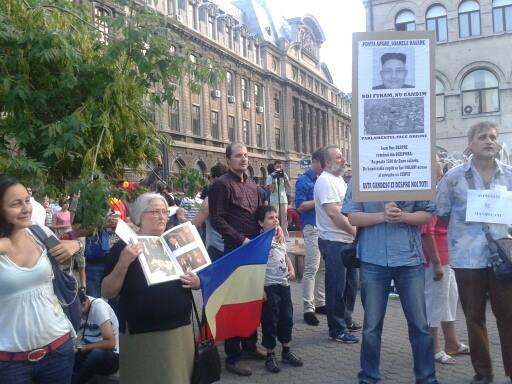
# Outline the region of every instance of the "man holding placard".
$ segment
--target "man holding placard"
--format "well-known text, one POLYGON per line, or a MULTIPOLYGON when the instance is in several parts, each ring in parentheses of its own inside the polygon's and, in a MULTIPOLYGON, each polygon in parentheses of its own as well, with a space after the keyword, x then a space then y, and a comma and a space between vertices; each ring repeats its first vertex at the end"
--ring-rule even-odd
POLYGON ((493 239, 506 238, 512 221, 510 205, 505 206, 512 188, 512 168, 495 159, 498 148, 498 128, 496 124, 488 122, 481 122, 471 127, 468 133, 468 143, 472 156, 468 162, 450 170, 440 182, 437 197, 437 214, 448 226, 449 260, 455 272, 461 303, 466 318, 471 356, 475 374, 471 384, 487 384, 493 382, 493 372, 489 349, 489 344, 485 322, 487 296, 489 296, 493 312, 496 318, 500 339, 504 369, 507 376, 512 377, 512 283, 497 280, 491 265, 491 255, 483 227, 488 224, 493 239), (501 212, 491 213, 497 205, 503 205, 501 212), (480 207, 487 207, 486 215, 480 214, 480 207), (475 194, 473 190, 481 192, 475 194))

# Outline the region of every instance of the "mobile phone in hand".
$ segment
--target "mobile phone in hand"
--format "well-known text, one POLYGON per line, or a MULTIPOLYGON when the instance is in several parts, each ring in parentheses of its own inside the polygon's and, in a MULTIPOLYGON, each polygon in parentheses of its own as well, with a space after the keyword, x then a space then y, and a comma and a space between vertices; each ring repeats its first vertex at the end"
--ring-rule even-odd
POLYGON ((54 235, 50 235, 52 236, 49 236, 46 242, 46 245, 48 249, 49 250, 56 246, 60 244, 60 240, 54 235))

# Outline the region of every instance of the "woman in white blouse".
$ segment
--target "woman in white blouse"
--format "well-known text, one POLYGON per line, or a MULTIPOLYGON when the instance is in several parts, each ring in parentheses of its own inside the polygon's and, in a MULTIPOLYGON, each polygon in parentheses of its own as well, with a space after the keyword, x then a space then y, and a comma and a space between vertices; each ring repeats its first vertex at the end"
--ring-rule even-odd
MULTIPOLYGON (((12 178, 0 177, 0 330, 0 381, 5 383, 64 384, 70 383, 74 358, 72 339, 74 335, 73 327, 65 315, 57 298, 54 293, 52 282, 53 275, 49 257, 55 257, 60 264, 66 261, 81 248, 77 241, 63 241, 51 249, 52 256, 47 255, 46 248, 30 232, 32 208, 29 194, 24 186, 12 178)), ((53 234, 49 229, 44 228, 48 234, 53 234)))

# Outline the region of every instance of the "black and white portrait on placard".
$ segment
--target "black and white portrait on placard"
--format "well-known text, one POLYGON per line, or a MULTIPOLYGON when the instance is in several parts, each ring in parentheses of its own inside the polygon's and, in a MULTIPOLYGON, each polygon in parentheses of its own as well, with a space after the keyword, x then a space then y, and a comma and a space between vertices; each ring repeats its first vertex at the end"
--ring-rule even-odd
POLYGON ((414 66, 414 53, 413 49, 401 49, 395 48, 391 50, 375 49, 373 57, 373 90, 391 89, 414 88, 414 66))

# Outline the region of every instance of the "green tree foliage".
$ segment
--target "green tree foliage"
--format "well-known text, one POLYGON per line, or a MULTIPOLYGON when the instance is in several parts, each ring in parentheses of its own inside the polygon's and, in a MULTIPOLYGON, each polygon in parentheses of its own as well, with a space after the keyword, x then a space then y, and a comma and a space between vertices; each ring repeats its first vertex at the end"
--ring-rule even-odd
POLYGON ((206 185, 206 181, 197 169, 189 168, 182 168, 177 175, 171 177, 171 183, 174 188, 180 191, 183 191, 187 197, 194 198, 201 189, 206 185))
MULTIPOLYGON (((124 2, 125 15, 103 20, 109 25, 109 34, 104 34, 95 28, 90 9, 81 8, 66 0, 0 0, 0 173, 9 173, 35 184, 39 183, 50 189, 62 190, 81 179, 82 194, 90 197, 90 201, 80 200, 94 209, 92 204, 112 193, 106 185, 98 189, 98 177, 107 181, 120 180, 126 167, 135 169, 158 158, 161 139, 151 116, 150 110, 165 102, 172 103, 176 85, 187 79, 193 91, 198 91, 204 83, 217 81, 221 74, 219 67, 207 61, 191 61, 187 52, 176 53, 173 48, 173 39, 166 19, 147 8, 137 6, 130 2, 124 2), (98 196, 93 197, 82 188, 90 188, 97 191, 98 196), (89 182, 97 175, 96 182, 89 182)), ((97 223, 97 219, 91 216, 83 219, 85 223, 97 223)))

